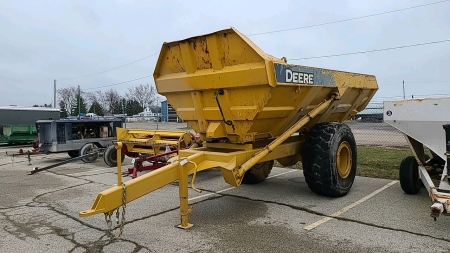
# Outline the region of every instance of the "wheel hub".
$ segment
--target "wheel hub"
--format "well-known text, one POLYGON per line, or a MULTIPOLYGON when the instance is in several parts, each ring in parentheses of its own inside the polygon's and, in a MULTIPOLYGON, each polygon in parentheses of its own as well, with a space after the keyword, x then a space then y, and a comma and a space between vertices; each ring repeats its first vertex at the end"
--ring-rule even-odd
POLYGON ((349 143, 344 141, 339 146, 337 152, 336 163, 337 161, 337 169, 338 173, 341 178, 347 178, 349 175, 351 170, 352 164, 352 155, 351 148, 349 143))

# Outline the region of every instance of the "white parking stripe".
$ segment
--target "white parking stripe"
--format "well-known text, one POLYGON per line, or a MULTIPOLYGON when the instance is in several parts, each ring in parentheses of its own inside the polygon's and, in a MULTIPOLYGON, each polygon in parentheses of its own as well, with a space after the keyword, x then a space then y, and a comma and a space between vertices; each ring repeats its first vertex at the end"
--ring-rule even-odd
POLYGON ((393 181, 379 189, 366 196, 351 204, 332 214, 328 217, 326 217, 312 224, 305 227, 303 228, 308 231, 313 229, 328 221, 334 219, 332 218, 337 217, 348 211, 358 205, 362 203, 371 198, 377 194, 385 190, 391 186, 397 183, 399 181, 393 181))
POLYGON ((85 174, 89 175, 90 173, 102 171, 106 171, 111 170, 111 172, 117 172, 117 169, 114 170, 114 168, 104 168, 106 169, 90 170, 85 171, 81 172, 78 172, 66 174, 64 175, 68 175, 72 176, 76 175, 80 176, 81 174, 85 174))
POLYGON ((299 170, 293 170, 291 171, 290 171, 282 173, 267 177, 267 179, 274 178, 272 177, 277 177, 282 175, 291 173, 297 171, 301 171, 299 170))
MULTIPOLYGON (((195 197, 187 199, 190 201, 198 199, 207 197, 231 190, 237 188, 235 187, 229 187, 231 188, 224 189, 216 192, 210 193, 195 197)), ((293 170, 291 171, 290 171, 274 175, 267 178, 268 179, 276 177, 290 173, 297 171, 298 170, 293 170)))

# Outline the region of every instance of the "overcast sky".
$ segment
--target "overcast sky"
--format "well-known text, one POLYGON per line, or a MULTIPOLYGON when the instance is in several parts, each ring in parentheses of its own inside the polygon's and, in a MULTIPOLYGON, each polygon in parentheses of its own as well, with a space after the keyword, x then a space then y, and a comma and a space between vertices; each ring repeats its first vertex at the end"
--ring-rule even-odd
MULTIPOLYGON (((163 41, 172 41, 207 33, 233 26, 244 34, 251 34, 306 26, 368 15, 435 2, 440 0, 344 0, 250 1, 238 0, 216 1, 211 0, 199 1, 48 1, 0 0, 0 106, 12 104, 26 106, 53 102, 53 80, 72 78, 111 69, 159 52, 163 41)), ((277 57, 296 58, 329 55, 423 43, 450 39, 450 0, 443 3, 351 21, 284 32, 250 36, 255 43, 266 52, 277 57)), ((383 101, 395 96, 403 96, 401 80, 405 80, 406 95, 450 94, 450 42, 396 50, 356 55, 295 61, 289 63, 376 75, 380 89, 372 101, 383 101)), ((59 88, 80 85, 82 89, 94 88, 152 75, 157 55, 147 59, 113 71, 84 78, 56 82, 59 88)), ((153 78, 148 78, 116 86, 118 92, 124 94, 128 87, 143 83, 154 83, 153 78)))

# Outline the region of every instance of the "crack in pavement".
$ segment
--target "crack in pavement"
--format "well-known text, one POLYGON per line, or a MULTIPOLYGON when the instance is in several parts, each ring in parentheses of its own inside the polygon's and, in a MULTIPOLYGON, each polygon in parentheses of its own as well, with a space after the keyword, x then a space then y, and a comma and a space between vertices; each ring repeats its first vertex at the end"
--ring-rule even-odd
MULTIPOLYGON (((149 248, 131 240, 120 238, 111 238, 108 240, 102 240, 102 238, 109 234, 109 230, 99 228, 83 221, 80 219, 71 215, 65 213, 59 210, 55 207, 49 203, 41 202, 37 199, 47 194, 69 189, 84 185, 96 182, 87 182, 85 183, 76 185, 44 193, 38 195, 33 198, 33 202, 41 204, 46 204, 46 208, 78 223, 84 226, 98 231, 105 232, 106 234, 102 236, 99 240, 85 244, 81 244, 77 242, 76 247, 68 252, 73 252, 77 248, 82 247, 82 248, 90 251, 94 249, 95 250, 99 250, 101 253, 102 249, 115 241, 115 240, 119 240, 127 242, 134 244, 135 248, 132 252, 137 252, 142 249, 145 249, 151 252, 149 248), (107 242, 106 244, 100 242, 107 242)), ((71 234, 72 238, 70 241, 75 244, 74 233, 71 234)))
MULTIPOLYGON (((434 236, 410 231, 403 229, 387 227, 388 226, 378 225, 373 223, 365 222, 348 218, 332 216, 306 208, 293 205, 284 203, 281 203, 274 201, 259 199, 255 199, 247 197, 230 194, 224 193, 218 193, 204 189, 200 190, 223 196, 234 197, 247 200, 272 204, 274 204, 291 208, 295 210, 303 211, 312 214, 324 217, 328 217, 334 219, 342 221, 350 222, 359 224, 369 226, 393 231, 402 232, 414 235, 426 237, 446 242, 450 242, 450 239, 439 237, 434 236)), ((208 198, 204 200, 212 200, 208 198)), ((194 203, 196 204, 200 202, 194 203)))
MULTIPOLYGON (((146 216, 128 221, 125 221, 124 225, 131 224, 135 222, 158 216, 169 212, 174 211, 179 209, 179 206, 173 208, 146 216)), ((199 201, 194 204, 191 205, 193 205, 204 202, 209 200, 216 199, 224 197, 225 196, 212 196, 200 201, 199 201)), ((115 230, 119 228, 118 227, 116 227, 111 230, 115 230)))
POLYGON ((20 240, 24 241, 30 238, 40 241, 40 237, 47 235, 55 235, 68 241, 74 245, 72 249, 68 250, 68 252, 74 252, 76 249, 81 248, 90 252, 103 252, 104 248, 118 241, 128 242, 134 245, 134 248, 132 252, 137 252, 142 249, 151 250, 147 247, 139 244, 133 241, 126 239, 108 238, 106 233, 96 240, 91 242, 83 243, 78 242, 75 238, 76 233, 87 229, 79 230, 71 233, 68 229, 63 229, 52 224, 52 222, 48 222, 44 220, 34 219, 22 219, 21 221, 17 221, 11 217, 21 214, 8 215, 4 213, 0 213, 6 221, 5 225, 3 226, 3 230, 20 240))
MULTIPOLYGON (((85 183, 61 189, 58 189, 54 191, 43 193, 33 198, 33 201, 21 206, 16 207, 19 208, 27 207, 42 208, 54 212, 62 216, 62 218, 55 220, 49 221, 47 220, 54 217, 39 218, 50 215, 46 214, 36 216, 32 216, 26 219, 23 218, 24 215, 30 215, 30 212, 22 212, 9 215, 4 211, 0 213, 4 218, 5 222, 3 226, 4 231, 23 241, 27 238, 32 238, 36 240, 39 240, 41 236, 53 234, 66 240, 72 243, 75 246, 68 252, 74 252, 77 248, 81 248, 90 252, 102 252, 105 247, 117 241, 122 241, 130 243, 134 245, 134 248, 132 252, 137 252, 143 249, 145 249, 151 252, 150 248, 147 247, 131 240, 120 238, 112 238, 105 239, 109 234, 109 230, 99 228, 86 223, 75 217, 65 213, 48 203, 39 201, 38 198, 50 193, 52 193, 87 184, 90 183, 85 183), (104 232, 105 234, 95 241, 87 242, 89 243, 79 243, 75 238, 76 233, 89 229, 93 229, 100 232, 104 232), (52 225, 52 223, 64 219, 70 219, 87 228, 79 230, 75 232, 69 232, 69 230, 52 225), (15 220, 18 217, 22 217, 20 221, 15 220), (38 232, 43 230, 43 232, 38 232)), ((10 210, 15 210, 11 208, 10 210)))
POLYGON ((112 186, 111 185, 99 182, 84 178, 70 175, 66 174, 59 174, 53 171, 45 171, 44 174, 47 173, 52 175, 63 176, 64 176, 75 179, 82 180, 86 181, 90 183, 97 184, 108 187, 112 186))
POLYGON ((52 211, 53 211, 79 223, 87 227, 94 229, 98 231, 106 231, 104 230, 99 228, 82 221, 82 220, 71 215, 65 213, 59 210, 55 207, 53 206, 49 203, 39 201, 38 199, 48 194, 50 194, 69 189, 89 184, 93 182, 87 182, 85 183, 59 189, 56 190, 43 193, 36 196, 31 200, 33 201, 26 204, 25 205, 25 206, 30 207, 35 207, 31 204, 35 203, 42 204, 46 205, 44 206, 52 211))
POLYGON ((13 209, 24 206, 25 205, 16 205, 18 206, 6 207, 0 207, 0 211, 5 211, 13 209))

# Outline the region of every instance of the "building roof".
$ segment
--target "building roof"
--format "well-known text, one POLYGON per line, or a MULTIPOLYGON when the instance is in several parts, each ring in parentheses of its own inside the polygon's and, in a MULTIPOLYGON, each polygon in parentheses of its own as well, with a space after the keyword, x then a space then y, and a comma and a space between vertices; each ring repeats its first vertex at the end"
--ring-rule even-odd
POLYGON ((37 111, 52 111, 59 112, 60 110, 59 108, 41 107, 30 107, 12 106, 0 106, 0 110, 14 110, 37 111))

